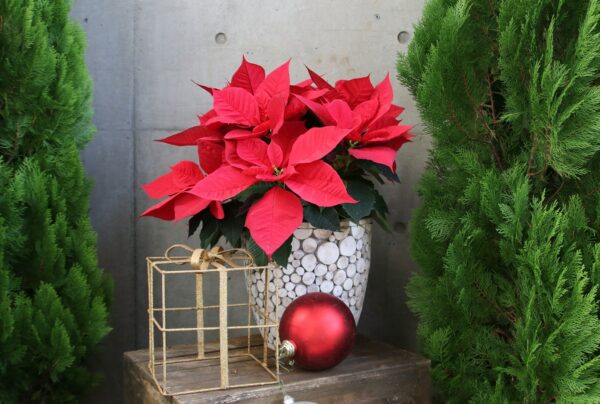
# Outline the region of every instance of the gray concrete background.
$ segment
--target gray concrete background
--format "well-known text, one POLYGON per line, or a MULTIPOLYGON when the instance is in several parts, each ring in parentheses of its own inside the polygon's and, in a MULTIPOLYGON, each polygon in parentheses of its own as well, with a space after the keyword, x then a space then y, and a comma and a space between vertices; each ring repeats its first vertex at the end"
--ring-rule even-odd
MULTIPOLYGON (((293 82, 306 78, 305 64, 332 81, 369 74, 376 83, 388 72, 394 77, 397 53, 405 50, 412 33, 412 26, 419 18, 424 0, 287 0, 227 0, 219 1, 197 0, 75 0, 73 14, 88 33, 88 65, 95 82, 95 122, 99 132, 83 154, 86 168, 95 182, 91 206, 92 221, 98 233, 100 263, 116 280, 112 320, 113 330, 102 351, 93 359, 94 365, 105 373, 105 383, 88 402, 113 403, 121 401, 121 355, 123 351, 147 346, 147 298, 145 256, 160 254, 175 241, 197 244, 197 239, 186 240, 186 222, 176 224, 146 218, 138 220, 137 216, 152 203, 140 190, 140 186, 166 171, 168 167, 182 158, 194 158, 194 150, 167 146, 152 141, 196 124, 196 115, 210 109, 211 98, 193 84, 191 80, 214 86, 223 86, 240 63, 242 55, 270 70, 291 57, 293 82), (215 40, 219 32, 228 38, 222 44, 215 40)), ((415 349, 415 321, 406 306, 404 287, 414 267, 408 255, 406 227, 411 211, 418 203, 415 186, 424 168, 429 139, 423 135, 415 105, 405 90, 394 80, 395 102, 406 107, 404 122, 415 125, 415 140, 401 150, 397 161, 402 184, 383 187, 383 192, 391 209, 390 222, 395 232, 391 234, 375 229, 372 265, 366 302, 359 326, 360 331, 408 349, 415 349)), ((174 301, 183 299, 186 282, 178 282, 168 289, 167 294, 174 301)), ((235 293, 244 294, 241 282, 235 293)))

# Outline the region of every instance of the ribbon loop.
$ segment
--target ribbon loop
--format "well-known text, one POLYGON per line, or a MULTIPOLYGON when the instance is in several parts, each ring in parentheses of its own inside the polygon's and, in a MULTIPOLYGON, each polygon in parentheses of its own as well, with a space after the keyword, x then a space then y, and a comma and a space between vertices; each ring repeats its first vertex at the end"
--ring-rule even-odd
POLYGON ((165 258, 177 264, 181 265, 189 262, 193 269, 206 270, 211 263, 220 266, 227 265, 231 267, 237 267, 235 260, 247 260, 246 265, 254 265, 254 258, 246 249, 233 249, 225 250, 219 246, 212 247, 210 250, 200 248, 194 249, 184 244, 174 244, 167 249, 164 254, 165 258), (176 249, 182 249, 190 253, 189 256, 177 257, 173 257, 172 252, 176 249), (181 259, 187 259, 187 261, 181 262, 181 259))

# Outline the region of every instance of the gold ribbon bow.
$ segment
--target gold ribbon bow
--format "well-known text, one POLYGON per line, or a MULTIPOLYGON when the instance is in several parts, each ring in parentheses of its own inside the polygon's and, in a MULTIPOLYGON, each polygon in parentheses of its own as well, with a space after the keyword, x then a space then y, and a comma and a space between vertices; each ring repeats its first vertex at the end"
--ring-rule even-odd
POLYGON ((211 263, 220 266, 238 267, 234 260, 248 260, 247 265, 254 265, 254 258, 250 252, 244 249, 232 249, 224 250, 221 246, 216 246, 210 249, 195 249, 183 244, 174 244, 165 251, 165 258, 178 264, 183 264, 186 262, 176 262, 183 258, 191 264, 192 268, 202 270, 206 270, 211 263), (182 249, 191 253, 189 257, 173 257, 172 252, 177 249, 182 249))

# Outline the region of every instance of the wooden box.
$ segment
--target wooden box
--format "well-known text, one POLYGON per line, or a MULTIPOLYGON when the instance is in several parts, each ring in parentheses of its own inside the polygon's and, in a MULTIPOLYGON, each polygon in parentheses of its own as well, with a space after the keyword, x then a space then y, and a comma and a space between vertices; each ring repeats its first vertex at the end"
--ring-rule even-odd
MULTIPOLYGON (((293 396, 298 401, 312 401, 320 404, 333 403, 427 403, 431 402, 431 385, 429 367, 429 361, 417 355, 368 338, 359 336, 353 353, 339 365, 329 370, 318 372, 309 372, 294 368, 288 371, 281 369, 281 377, 286 394, 293 396)), ((274 385, 214 391, 209 392, 165 397, 160 394, 148 370, 148 350, 141 350, 124 353, 125 402, 129 404, 160 404, 175 403, 179 404, 206 403, 283 403, 283 392, 279 385, 274 385)), ((205 362, 192 372, 179 372, 182 376, 178 378, 178 372, 173 372, 174 382, 181 388, 192 386, 200 380, 207 381, 220 377, 218 365, 211 366, 209 362, 205 362)), ((243 378, 247 371, 246 366, 250 366, 250 362, 231 359, 229 365, 232 373, 243 378)), ((173 352, 179 352, 184 355, 195 350, 194 346, 172 346, 173 352)), ((245 341, 230 340, 230 349, 245 349, 245 341)), ((206 343, 206 352, 218 352, 218 344, 206 343)), ((259 337, 255 343, 262 346, 262 341, 259 337)))

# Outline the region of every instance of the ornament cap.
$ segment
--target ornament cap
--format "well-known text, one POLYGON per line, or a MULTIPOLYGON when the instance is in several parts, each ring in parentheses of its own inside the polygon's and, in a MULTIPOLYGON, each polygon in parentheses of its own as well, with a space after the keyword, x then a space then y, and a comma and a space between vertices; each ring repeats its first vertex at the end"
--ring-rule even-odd
POLYGON ((279 355, 281 359, 285 360, 289 360, 293 359, 296 353, 296 345, 290 340, 283 340, 281 343, 279 351, 279 355))

